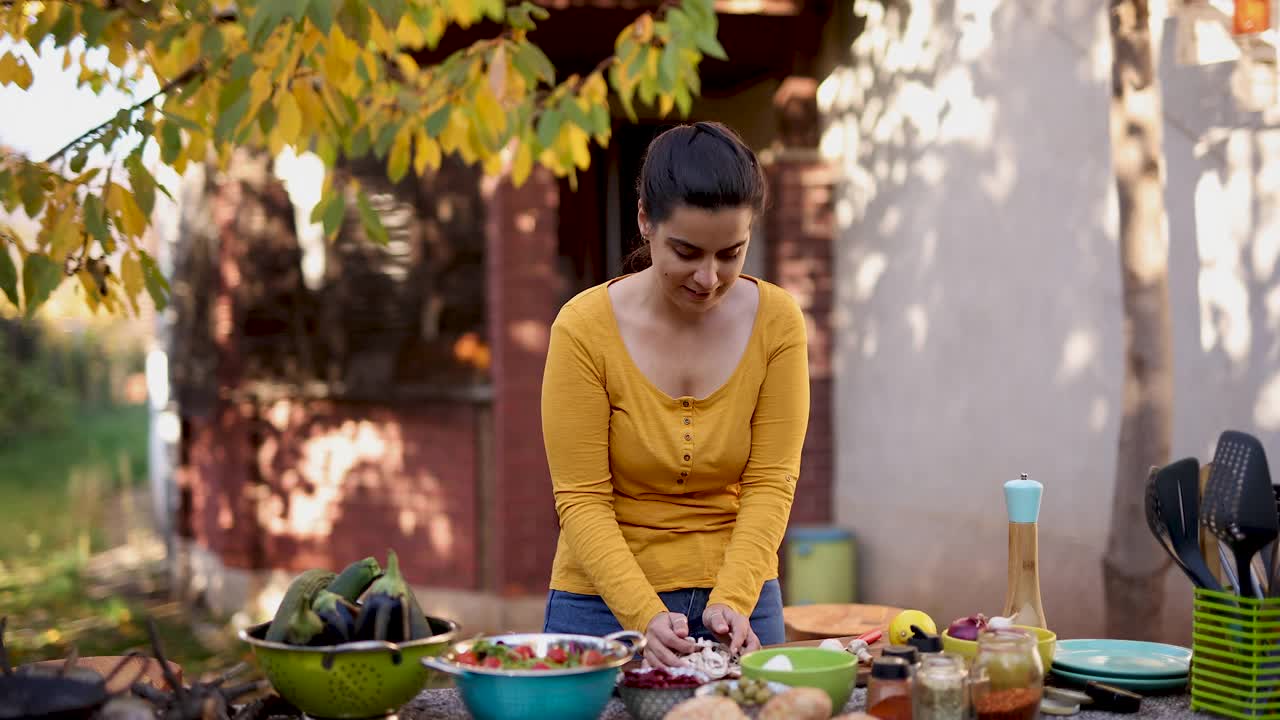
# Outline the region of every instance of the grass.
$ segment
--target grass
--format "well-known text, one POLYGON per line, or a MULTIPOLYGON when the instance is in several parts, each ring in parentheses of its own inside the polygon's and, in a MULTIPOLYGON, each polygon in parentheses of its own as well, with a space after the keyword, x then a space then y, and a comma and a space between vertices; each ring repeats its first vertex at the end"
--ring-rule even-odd
POLYGON ((147 409, 142 406, 104 408, 84 415, 66 432, 24 437, 0 446, 0 525, 6 529, 0 536, 0 571, 15 563, 24 565, 43 556, 73 548, 83 552, 102 548, 107 518, 103 517, 107 498, 115 496, 120 489, 146 481, 147 409))
POLYGON ((146 488, 147 412, 143 406, 105 408, 79 416, 71 429, 61 433, 25 437, 0 446, 0 574, 0 614, 9 616, 5 638, 12 664, 66 657, 73 646, 81 656, 122 654, 138 648, 149 652, 146 618, 155 620, 167 655, 183 667, 188 678, 229 666, 241 658, 241 650, 223 622, 173 601, 166 585, 162 552, 157 556, 155 536, 148 536, 149 516, 146 488), (153 548, 147 557, 138 558, 133 545, 153 548))

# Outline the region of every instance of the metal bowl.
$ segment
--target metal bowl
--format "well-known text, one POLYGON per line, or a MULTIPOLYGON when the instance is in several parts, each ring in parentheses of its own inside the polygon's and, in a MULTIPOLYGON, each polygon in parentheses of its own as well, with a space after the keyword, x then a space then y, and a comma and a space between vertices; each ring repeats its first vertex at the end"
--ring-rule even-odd
POLYGON ((340 719, 377 717, 392 714, 420 693, 427 681, 428 673, 420 661, 441 652, 457 637, 459 624, 451 620, 426 616, 434 634, 430 637, 398 644, 382 641, 361 641, 332 646, 308 647, 268 641, 264 638, 269 622, 240 631, 239 638, 252 647, 255 656, 273 687, 279 694, 308 716, 340 719))
POLYGON ((421 662, 426 667, 452 675, 466 707, 477 720, 541 720, 547 718, 562 720, 593 720, 599 716, 611 698, 618 670, 645 646, 644 636, 636 632, 624 631, 603 637, 552 633, 533 633, 483 636, 455 644, 435 657, 424 658, 421 662), (481 640, 489 642, 532 646, 537 657, 544 657, 552 646, 571 650, 597 649, 605 658, 605 662, 599 665, 547 670, 531 670, 488 668, 459 664, 455 659, 481 640))

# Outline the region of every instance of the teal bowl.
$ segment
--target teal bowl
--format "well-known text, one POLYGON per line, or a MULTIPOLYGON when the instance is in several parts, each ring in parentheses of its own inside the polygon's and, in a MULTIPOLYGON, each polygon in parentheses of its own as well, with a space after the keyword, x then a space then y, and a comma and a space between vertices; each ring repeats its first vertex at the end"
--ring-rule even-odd
POLYGON ((619 668, 631 660, 644 646, 644 636, 634 632, 620 632, 604 637, 548 633, 513 634, 486 636, 455 644, 437 657, 424 658, 421 662, 428 668, 451 675, 467 709, 476 720, 543 720, 547 718, 562 720, 594 720, 599 717, 611 699, 619 668), (480 640, 533 647, 537 657, 544 657, 550 647, 564 647, 582 650, 595 649, 604 654, 605 662, 599 665, 553 670, 513 670, 493 669, 459 664, 455 659, 480 640))

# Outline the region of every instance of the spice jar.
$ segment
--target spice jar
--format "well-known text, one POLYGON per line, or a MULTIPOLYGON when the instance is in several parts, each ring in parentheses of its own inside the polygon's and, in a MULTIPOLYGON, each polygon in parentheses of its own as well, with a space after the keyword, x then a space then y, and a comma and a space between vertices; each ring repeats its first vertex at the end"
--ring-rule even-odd
POLYGON ((868 684, 866 704, 868 714, 886 720, 912 720, 912 712, 910 682, 911 669, 905 660, 895 657, 880 657, 873 662, 868 684))
POLYGON ((963 658, 945 653, 931 653, 923 656, 912 681, 912 704, 913 720, 965 720, 969 714, 968 672, 963 658))
POLYGON ((920 652, 917 648, 911 645, 890 645, 882 650, 882 657, 893 657, 900 658, 905 661, 910 669, 913 671, 919 662, 920 652))
POLYGON ((1043 692, 1044 670, 1036 645, 1036 638, 1021 629, 986 630, 979 636, 977 653, 970 671, 970 686, 977 720, 1034 720, 1038 715, 1043 692))

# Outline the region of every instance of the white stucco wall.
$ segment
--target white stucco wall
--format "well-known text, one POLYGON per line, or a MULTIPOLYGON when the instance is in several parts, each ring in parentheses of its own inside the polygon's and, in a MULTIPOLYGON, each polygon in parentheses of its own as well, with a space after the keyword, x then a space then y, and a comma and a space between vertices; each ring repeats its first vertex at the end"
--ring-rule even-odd
MULTIPOLYGON (((1006 586, 1006 521, 1000 484, 1024 471, 1046 484, 1040 533, 1043 596, 1050 623, 1066 638, 1103 633, 1101 560, 1110 521, 1122 373, 1122 309, 1108 127, 1110 48, 1104 2, 1045 3, 1028 0, 854 0, 851 12, 866 22, 819 93, 829 123, 822 150, 842 166, 845 182, 837 201, 837 520, 860 538, 860 599, 924 609, 942 623, 972 612, 999 613, 1006 586)), ((1174 454, 1209 459, 1218 433, 1229 426, 1259 433, 1280 466, 1280 125, 1264 131, 1264 117, 1235 111, 1227 87, 1232 64, 1188 68, 1174 64, 1172 23, 1158 21, 1164 94, 1176 380, 1174 454)), ((1189 639, 1190 583, 1171 570, 1164 637, 1189 639)))

